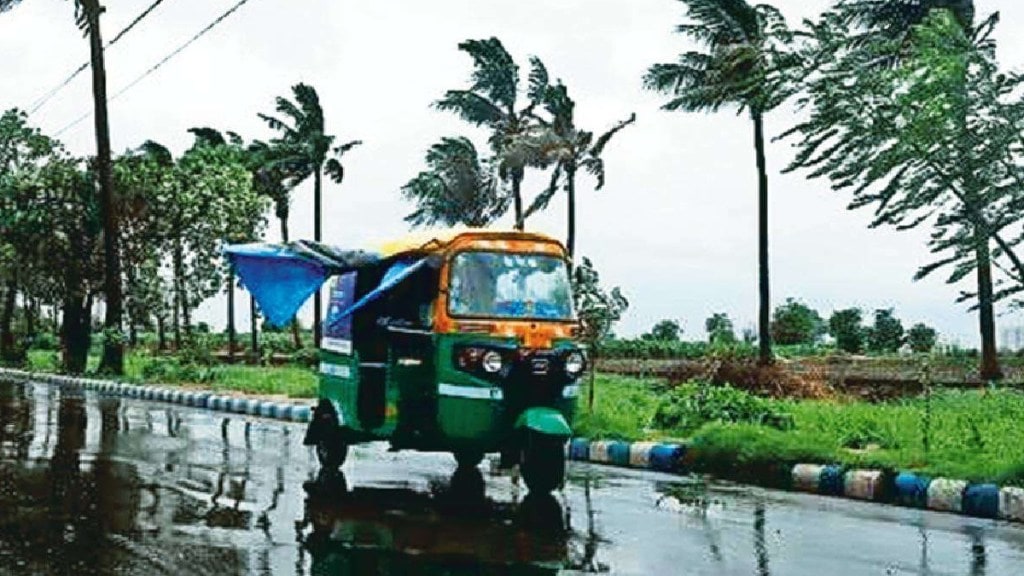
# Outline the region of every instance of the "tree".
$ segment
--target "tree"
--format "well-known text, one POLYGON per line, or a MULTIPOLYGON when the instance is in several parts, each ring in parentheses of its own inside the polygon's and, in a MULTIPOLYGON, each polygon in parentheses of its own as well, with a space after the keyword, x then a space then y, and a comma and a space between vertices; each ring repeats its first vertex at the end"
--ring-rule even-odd
POLYGON ((660 321, 653 326, 649 334, 643 336, 645 339, 668 342, 678 342, 681 338, 682 330, 679 322, 675 320, 666 319, 660 321))
POLYGON ((788 298, 785 304, 775 309, 771 327, 773 339, 775 343, 786 345, 804 344, 811 345, 815 344, 825 332, 824 322, 817 311, 792 298, 788 298))
POLYGON ((575 124, 575 103, 569 96, 566 88, 560 81, 554 86, 547 85, 547 72, 543 71, 543 81, 534 82, 531 74, 531 84, 544 85, 537 89, 543 106, 550 116, 549 120, 532 113, 529 114, 538 122, 536 126, 528 128, 512 141, 508 155, 518 157, 533 165, 540 166, 555 165, 548 188, 538 196, 524 214, 525 218, 546 207, 560 188, 565 190, 567 197, 567 236, 566 247, 571 260, 575 252, 576 224, 576 175, 581 168, 596 178, 595 191, 603 188, 605 181, 605 165, 602 156, 604 149, 613 136, 636 119, 635 113, 595 139, 594 133, 579 129, 575 124))
POLYGON ((999 72, 991 35, 998 18, 996 14, 975 25, 972 2, 922 1, 883 3, 863 0, 844 3, 814 27, 816 62, 820 65, 808 82, 808 93, 799 104, 811 110, 810 119, 797 125, 789 134, 800 134, 797 157, 788 169, 809 168, 812 177, 829 176, 834 188, 853 192, 850 209, 873 206, 877 214, 872 226, 890 225, 903 230, 930 223, 934 230, 929 247, 940 258, 918 270, 917 279, 951 266, 950 283, 975 273, 978 291, 965 297, 977 301, 982 347, 981 373, 985 379, 1000 376, 995 344, 994 301, 1024 289, 1024 265, 1013 251, 1020 235, 1006 229, 1018 221, 1024 180, 1020 166, 1020 147, 1016 145, 1024 120, 1024 107, 1015 95, 1022 83, 1021 76, 999 72), (1013 287, 994 293, 992 267, 1001 256, 1011 260, 1013 287))
POLYGON ((10 109, 0 115, 0 198, 3 202, 3 212, 0 217, 0 286, 3 290, 3 300, 0 306, 0 360, 13 360, 15 355, 15 338, 12 325, 16 296, 19 290, 19 271, 34 260, 26 257, 26 250, 30 250, 32 240, 27 240, 20 225, 22 215, 17 211, 24 208, 16 203, 16 188, 20 175, 38 168, 54 154, 58 144, 28 124, 27 115, 18 109, 10 109))
MULTIPOLYGON (((104 347, 99 371, 118 375, 123 374, 123 344, 121 336, 122 297, 121 288, 121 267, 118 240, 119 236, 117 215, 114 205, 110 142, 107 108, 106 79, 103 45, 100 23, 100 17, 104 10, 99 0, 74 0, 77 27, 89 37, 93 92, 95 131, 97 145, 96 168, 99 191, 99 201, 104 233, 103 237, 104 255, 104 294, 106 307, 104 347)), ((19 4, 21 0, 0 0, 0 14, 19 4)))
POLYGON ((749 113, 754 129, 754 146, 758 177, 759 357, 761 364, 771 363, 768 227, 768 179, 765 154, 764 116, 779 105, 793 92, 799 59, 787 49, 794 39, 781 13, 773 7, 765 4, 753 6, 744 0, 682 0, 692 21, 678 26, 677 31, 704 47, 704 51, 693 51, 682 54, 677 62, 652 65, 644 77, 644 86, 648 89, 669 94, 673 97, 662 107, 666 110, 681 110, 689 112, 715 112, 724 107, 731 106, 749 113))
POLYGON ((498 167, 500 178, 510 183, 515 216, 515 229, 523 231, 525 220, 521 188, 528 160, 521 156, 509 153, 511 144, 519 137, 526 133, 532 122, 531 112, 539 104, 547 85, 547 72, 538 57, 531 58, 530 84, 527 92, 528 102, 522 109, 518 105, 519 83, 519 67, 500 41, 494 37, 482 40, 467 40, 459 44, 457 48, 472 57, 474 68, 469 89, 449 90, 433 106, 439 110, 453 112, 465 121, 477 126, 484 126, 491 130, 489 142, 494 154, 501 159, 498 167))
POLYGON ((734 332, 733 323, 726 313, 715 313, 705 321, 705 331, 707 332, 710 344, 716 344, 731 345, 736 342, 736 337, 734 332))
POLYGON ((937 342, 937 330, 922 323, 917 323, 908 330, 906 340, 912 351, 919 353, 927 353, 932 351, 937 342))
POLYGON ((608 291, 601 287, 599 274, 589 259, 583 256, 581 264, 573 268, 572 281, 574 305, 580 324, 580 340, 587 345, 591 362, 590 386, 588 392, 588 409, 593 410, 594 390, 594 362, 601 352, 601 343, 608 338, 614 325, 628 308, 629 302, 622 294, 620 288, 615 287, 608 291))
MULTIPOLYGON (((311 86, 300 83, 292 87, 294 102, 282 97, 276 98, 276 110, 282 117, 258 114, 272 129, 278 131, 279 136, 270 143, 278 148, 284 156, 278 162, 288 167, 293 176, 293 186, 313 175, 314 183, 314 240, 318 242, 322 240, 322 203, 321 198, 322 178, 325 173, 338 184, 342 183, 345 171, 340 159, 344 154, 363 142, 355 140, 334 147, 336 136, 327 134, 325 130, 324 114, 316 90, 311 86)), ((318 289, 314 303, 314 336, 315 346, 319 347, 321 339, 321 297, 318 289)))
POLYGON ((469 139, 464 137, 444 137, 430 148, 426 155, 427 170, 421 172, 401 188, 402 195, 416 204, 416 210, 404 218, 414 226, 430 226, 440 223, 448 226, 463 225, 473 227, 486 227, 507 211, 510 199, 494 169, 494 159, 480 159, 475 147, 469 139))
POLYGON ((904 329, 901 322, 894 314, 894 309, 876 309, 874 316, 874 323, 867 334, 868 349, 875 352, 885 352, 892 353, 898 351, 904 341, 904 329))
POLYGON ((834 311, 828 322, 829 334, 835 339, 837 347, 844 352, 855 354, 863 353, 866 337, 866 331, 862 324, 862 312, 858 307, 834 311))

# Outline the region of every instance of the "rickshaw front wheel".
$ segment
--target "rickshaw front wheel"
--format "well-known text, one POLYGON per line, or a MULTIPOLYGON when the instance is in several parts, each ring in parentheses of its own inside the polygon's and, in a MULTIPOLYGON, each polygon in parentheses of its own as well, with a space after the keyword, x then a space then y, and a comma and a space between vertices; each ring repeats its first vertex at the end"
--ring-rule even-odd
POLYGON ((344 463, 347 457, 348 445, 341 442, 331 442, 325 439, 321 439, 316 445, 316 452, 318 460, 322 469, 332 471, 337 471, 344 463))
POLYGON ((536 434, 528 434, 521 451, 520 470, 528 488, 532 492, 551 492, 563 486, 565 475, 565 466, 564 439, 536 434))

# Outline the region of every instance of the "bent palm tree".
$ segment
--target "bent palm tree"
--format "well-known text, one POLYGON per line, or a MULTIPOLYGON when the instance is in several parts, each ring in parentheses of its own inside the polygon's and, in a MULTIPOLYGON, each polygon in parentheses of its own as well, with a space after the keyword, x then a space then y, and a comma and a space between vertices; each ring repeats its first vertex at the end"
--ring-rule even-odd
POLYGON ((404 197, 414 202, 417 206, 416 210, 404 218, 414 226, 428 226, 440 223, 449 226, 461 224, 472 227, 486 227, 507 210, 510 199, 494 172, 492 159, 480 159, 476 149, 470 140, 464 137, 445 137, 429 149, 426 156, 427 169, 419 174, 402 187, 401 191, 404 197))
POLYGON ((766 169, 764 130, 764 115, 782 103, 791 94, 797 59, 786 49, 793 39, 779 10, 766 4, 752 5, 744 0, 681 0, 686 6, 690 22, 678 26, 677 31, 698 43, 705 50, 683 53, 675 63, 656 64, 650 67, 644 78, 645 88, 673 96, 662 109, 692 112, 716 112, 724 107, 737 107, 740 113, 748 111, 754 127, 754 148, 758 175, 759 359, 762 364, 771 363, 768 227, 768 177, 766 169))
MULTIPOLYGON (((286 154, 284 158, 277 160, 291 169, 290 187, 294 187, 312 175, 314 179, 314 240, 319 242, 322 238, 322 179, 325 172, 337 183, 343 182, 344 170, 340 160, 344 154, 363 142, 356 140, 334 147, 335 136, 325 133, 324 115, 316 90, 311 86, 301 83, 292 87, 294 102, 282 97, 276 98, 276 110, 282 117, 276 117, 264 114, 258 114, 272 129, 279 132, 279 137, 270 142, 286 154)), ((318 290, 314 303, 314 341, 318 347, 321 340, 321 298, 318 290)))
MULTIPOLYGON (((490 128, 492 132, 489 141, 493 152, 501 157, 516 138, 526 133, 531 123, 531 111, 538 104, 547 80, 547 74, 538 58, 531 58, 530 88, 527 95, 529 101, 526 107, 519 109, 517 99, 519 88, 519 67, 498 39, 493 37, 485 40, 467 40, 459 44, 458 48, 470 55, 474 63, 471 86, 464 90, 449 90, 434 106, 440 110, 452 112, 471 124, 490 128)), ((521 187, 527 165, 525 161, 506 156, 499 165, 499 173, 502 179, 510 182, 515 215, 515 229, 523 230, 525 215, 523 209, 521 187)))
POLYGON ((596 178, 595 190, 603 189, 605 181, 605 165, 602 156, 604 149, 613 136, 637 119, 635 113, 595 139, 593 132, 581 130, 575 124, 575 102, 569 97, 566 86, 559 82, 553 86, 547 86, 543 93, 543 106, 551 118, 546 120, 534 115, 538 125, 513 144, 511 154, 519 153, 532 164, 540 166, 554 165, 549 187, 538 196, 525 213, 526 217, 545 208, 560 188, 567 193, 567 237, 566 246, 570 259, 574 256, 576 233, 576 177, 579 169, 583 169, 596 178))
MULTIPOLYGON (((107 103, 105 66, 100 21, 104 9, 98 0, 74 0, 76 24, 89 38, 92 76, 95 132, 97 147, 96 166, 99 188, 99 202, 103 227, 104 259, 104 295, 106 306, 104 325, 104 343, 100 371, 119 375, 124 373, 124 347, 121 335, 123 310, 118 218, 114 209, 112 168, 107 103)), ((19 4, 21 0, 0 0, 0 14, 19 4)))

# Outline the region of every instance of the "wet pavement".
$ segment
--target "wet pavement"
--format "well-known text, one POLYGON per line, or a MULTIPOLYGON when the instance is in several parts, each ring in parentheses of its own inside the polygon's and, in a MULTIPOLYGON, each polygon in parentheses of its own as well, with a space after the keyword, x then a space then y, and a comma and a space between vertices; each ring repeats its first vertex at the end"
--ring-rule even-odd
POLYGON ((566 490, 554 496, 535 497, 510 478, 476 470, 454 472, 454 461, 448 454, 390 453, 378 444, 353 448, 341 475, 318 478, 315 457, 301 443, 302 425, 259 420, 68 390, 48 385, 0 382, 0 575, 73 574, 163 574, 434 575, 491 574, 532 575, 598 573, 637 575, 713 574, 776 575, 825 574, 1024 575, 1024 527, 1000 522, 719 483, 705 484, 698 479, 572 463, 566 490))

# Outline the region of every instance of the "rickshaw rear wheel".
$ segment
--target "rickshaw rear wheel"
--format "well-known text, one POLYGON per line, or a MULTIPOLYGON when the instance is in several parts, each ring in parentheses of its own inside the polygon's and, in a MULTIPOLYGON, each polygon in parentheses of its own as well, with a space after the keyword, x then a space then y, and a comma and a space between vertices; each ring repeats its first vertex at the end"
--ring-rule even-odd
POLYGON ((337 471, 344 463, 347 457, 348 449, 348 445, 339 441, 332 442, 326 439, 321 439, 315 447, 318 460, 322 469, 332 471, 337 471))
POLYGON ((520 469, 523 478, 530 492, 551 492, 560 488, 564 484, 565 472, 565 466, 564 439, 549 437, 537 434, 528 434, 522 447, 520 462, 520 469))
POLYGON ((467 450, 455 451, 454 455, 458 468, 465 468, 476 467, 482 462, 484 455, 482 451, 467 450))

